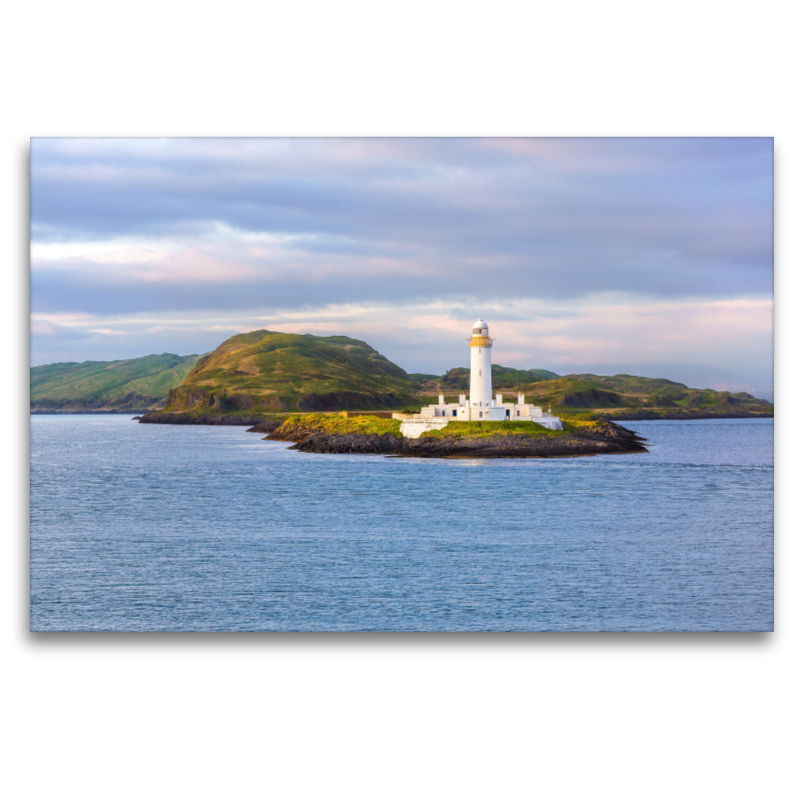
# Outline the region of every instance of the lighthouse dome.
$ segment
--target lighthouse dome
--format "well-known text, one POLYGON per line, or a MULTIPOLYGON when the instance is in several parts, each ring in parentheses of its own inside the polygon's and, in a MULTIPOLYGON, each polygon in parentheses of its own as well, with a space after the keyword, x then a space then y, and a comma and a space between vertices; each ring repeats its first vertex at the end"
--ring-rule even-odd
POLYGON ((488 332, 488 326, 486 322, 479 318, 473 325, 473 333, 477 334, 484 331, 488 332))

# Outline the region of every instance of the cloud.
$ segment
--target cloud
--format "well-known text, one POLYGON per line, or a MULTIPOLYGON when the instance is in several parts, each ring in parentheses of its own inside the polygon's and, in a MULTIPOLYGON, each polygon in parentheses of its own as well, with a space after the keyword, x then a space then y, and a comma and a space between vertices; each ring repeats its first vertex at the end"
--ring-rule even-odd
POLYGON ((494 319, 502 340, 497 352, 522 366, 524 352, 557 368, 572 363, 692 363, 696 357, 740 364, 753 375, 771 348, 771 303, 773 272, 771 139, 36 139, 31 149, 31 306, 38 320, 85 316, 72 330, 83 330, 86 346, 100 353, 108 339, 138 355, 161 337, 194 351, 215 346, 212 333, 268 325, 373 338, 413 369, 436 371, 464 359, 446 344, 438 354, 414 355, 431 343, 459 333, 463 320, 482 315, 494 319), (147 320, 130 328, 125 320, 147 320), (332 309, 349 309, 350 319, 332 309))
MULTIPOLYGON (((204 251, 228 249, 235 265, 247 260, 238 250, 247 235, 261 237, 271 245, 249 261, 259 273, 279 266, 287 283, 298 281, 322 262, 341 279, 348 271, 341 262, 354 260, 373 270, 372 297, 386 296, 381 276, 398 268, 452 279, 454 270, 494 286, 494 292, 536 291, 546 296, 582 296, 604 288, 678 295, 767 291, 772 287, 772 140, 311 140, 35 140, 32 149, 32 231, 34 248, 136 237, 143 250, 160 248, 165 240, 204 251), (731 273, 720 282, 719 270, 731 273)), ((128 262, 127 271, 136 279, 135 264, 128 262)))

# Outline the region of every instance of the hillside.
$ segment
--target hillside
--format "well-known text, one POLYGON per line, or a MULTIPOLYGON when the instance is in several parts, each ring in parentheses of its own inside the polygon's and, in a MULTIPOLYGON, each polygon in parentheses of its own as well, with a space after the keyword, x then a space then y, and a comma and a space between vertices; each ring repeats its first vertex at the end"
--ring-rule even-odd
POLYGON ((213 412, 234 413, 268 413, 294 411, 365 410, 397 407, 413 396, 416 386, 405 372, 364 342, 343 336, 320 337, 259 330, 235 336, 222 343, 217 349, 201 358, 181 385, 169 392, 164 412, 200 414, 213 412))
MULTIPOLYGON (((707 389, 694 389, 666 379, 655 379, 622 374, 609 377, 590 374, 574 374, 546 379, 536 376, 534 380, 520 379, 525 373, 500 367, 496 374, 493 366, 493 387, 496 392, 514 393, 523 391, 527 399, 545 408, 551 408, 554 414, 591 412, 595 415, 624 420, 666 418, 684 418, 774 416, 774 406, 766 400, 760 400, 745 392, 734 393, 707 389)), ((468 381, 468 369, 453 369, 435 381, 429 380, 421 381, 419 403, 437 402, 432 390, 438 385, 454 401, 458 392, 465 391, 463 380, 468 381), (454 376, 458 380, 448 380, 448 376, 454 376)), ((544 370, 530 370, 531 373, 544 373, 544 370)))
POLYGON ((673 381, 640 377, 622 374, 609 377, 590 374, 566 375, 559 380, 530 384, 520 388, 526 392, 527 397, 540 405, 562 410, 590 409, 618 419, 729 417, 746 416, 773 416, 774 406, 766 400, 758 399, 745 392, 734 393, 709 389, 695 389, 673 381))
POLYGON ((166 353, 119 361, 96 361, 59 363, 32 367, 30 371, 30 412, 95 412, 99 411, 138 412, 156 408, 164 403, 169 390, 183 381, 199 358, 199 355, 181 356, 166 353))
MULTIPOLYGON (((452 402, 469 390, 469 369, 456 367, 441 376, 406 373, 364 342, 343 336, 322 337, 261 330, 234 336, 203 357, 165 354, 111 362, 60 363, 31 368, 31 412, 152 411, 147 421, 230 422, 251 417, 255 421, 276 413, 414 408, 437 402, 440 391, 452 402)), ((743 392, 736 393, 694 389, 669 380, 620 375, 571 374, 564 376, 542 369, 521 370, 493 364, 493 389, 509 396, 523 390, 527 399, 558 414, 589 414, 617 419, 681 418, 773 416, 774 405, 743 392)))
MULTIPOLYGON (((417 381, 420 391, 431 394, 440 392, 457 394, 469 391, 470 373, 469 368, 453 368, 442 376, 438 376, 426 374, 416 374, 409 376, 417 381)), ((531 383, 561 377, 556 373, 541 369, 523 370, 492 364, 492 384, 498 391, 518 385, 526 385, 531 383)))

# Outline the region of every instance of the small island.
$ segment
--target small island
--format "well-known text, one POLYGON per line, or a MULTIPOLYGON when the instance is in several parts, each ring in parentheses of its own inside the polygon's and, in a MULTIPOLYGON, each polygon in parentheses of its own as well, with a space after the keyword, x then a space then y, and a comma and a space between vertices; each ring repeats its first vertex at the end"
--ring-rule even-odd
POLYGON ((325 414, 310 414, 291 416, 282 423, 272 422, 254 426, 252 432, 264 432, 273 428, 265 440, 295 442, 290 449, 308 453, 379 454, 393 456, 428 458, 528 458, 559 457, 648 452, 643 444, 645 440, 632 431, 612 422, 601 420, 562 419, 563 430, 552 430, 530 421, 454 421, 441 428, 423 432, 415 439, 401 435, 401 419, 388 419, 369 414, 355 415, 345 412, 341 415, 325 414))
POLYGON ((562 457, 614 453, 646 452, 642 439, 633 432, 609 421, 596 419, 562 419, 544 411, 541 407, 525 402, 525 395, 520 392, 516 402, 504 402, 502 393, 492 396, 491 350, 493 342, 486 323, 481 318, 474 323, 469 341, 471 353, 470 386, 469 397, 461 393, 458 402, 447 403, 444 394, 440 394, 438 403, 423 407, 419 413, 355 414, 345 411, 338 415, 324 414, 292 415, 280 425, 274 422, 265 427, 255 426, 253 432, 269 430, 268 440, 293 441, 292 448, 303 452, 320 453, 378 454, 424 458, 527 458, 562 457))

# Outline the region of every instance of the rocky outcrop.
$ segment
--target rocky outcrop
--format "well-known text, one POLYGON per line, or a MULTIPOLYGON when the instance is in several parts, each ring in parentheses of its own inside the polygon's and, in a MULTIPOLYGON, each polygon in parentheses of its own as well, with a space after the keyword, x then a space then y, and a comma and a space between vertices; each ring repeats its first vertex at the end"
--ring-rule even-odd
POLYGON ((438 438, 400 439, 390 436, 372 436, 360 434, 337 436, 326 434, 315 434, 293 445, 290 449, 305 452, 327 454, 339 453, 358 454, 377 454, 423 458, 531 458, 581 456, 598 454, 648 452, 640 442, 591 439, 579 437, 547 438, 535 438, 524 436, 500 436, 488 438, 438 438))
POLYGON ((405 399, 391 393, 375 393, 344 391, 321 394, 309 393, 296 400, 276 394, 255 396, 244 392, 233 393, 227 392, 210 392, 203 387, 181 386, 169 391, 165 406, 171 412, 181 412, 204 413, 211 411, 234 413, 244 411, 284 412, 295 409, 305 412, 328 412, 332 411, 395 408, 405 399))
POLYGON ((264 420, 260 422, 249 428, 248 428, 246 432, 257 433, 271 433, 281 426, 281 422, 277 420, 264 420))
POLYGON ((165 406, 169 412, 179 413, 188 412, 204 414, 209 412, 234 413, 253 410, 257 405, 261 411, 285 411, 290 407, 288 402, 277 394, 257 399, 248 393, 210 392, 203 387, 181 386, 169 391, 165 406))
POLYGON ((303 452, 330 454, 334 453, 404 455, 403 444, 407 440, 389 435, 347 434, 338 436, 322 433, 311 435, 289 448, 303 452))

